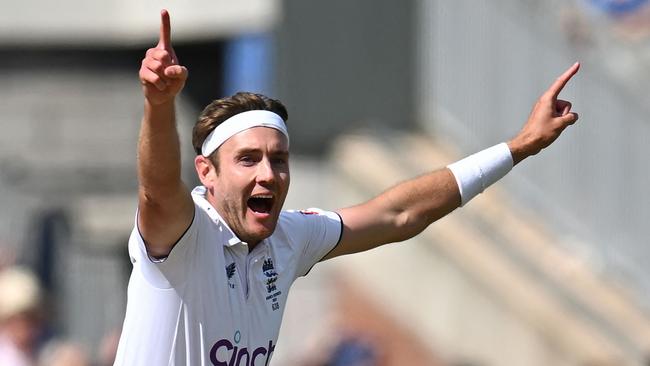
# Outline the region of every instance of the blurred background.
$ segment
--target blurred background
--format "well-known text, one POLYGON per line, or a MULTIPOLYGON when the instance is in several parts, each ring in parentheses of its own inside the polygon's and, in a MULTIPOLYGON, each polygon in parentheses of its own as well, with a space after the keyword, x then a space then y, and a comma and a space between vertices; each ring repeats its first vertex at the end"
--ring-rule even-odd
POLYGON ((571 101, 581 118, 551 148, 522 163, 496 186, 410 241, 322 263, 293 286, 272 365, 377 365, 493 366, 500 365, 650 365, 650 173, 647 167, 650 132, 650 0, 402 0, 307 0, 79 1, 1 0, 0 35, 0 359, 3 366, 19 366, 28 353, 27 365, 111 365, 124 314, 130 265, 125 248, 137 208, 135 150, 143 102, 137 74, 145 50, 157 43, 160 8, 170 9, 174 50, 191 75, 178 103, 178 120, 185 166, 184 179, 194 186, 190 132, 196 116, 209 101, 242 90, 260 92, 282 100, 289 109, 292 144, 292 186, 285 208, 319 207, 332 210, 365 200, 403 179, 441 167, 464 156, 515 136, 537 98, 561 72, 578 59, 583 67, 560 96, 571 101))

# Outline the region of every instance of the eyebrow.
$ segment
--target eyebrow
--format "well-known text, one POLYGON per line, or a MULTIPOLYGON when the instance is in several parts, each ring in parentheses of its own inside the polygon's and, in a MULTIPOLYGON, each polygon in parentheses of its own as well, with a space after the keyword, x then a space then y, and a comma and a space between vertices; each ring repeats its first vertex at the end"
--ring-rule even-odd
MULTIPOLYGON (((253 153, 260 153, 262 149, 256 148, 245 148, 245 147, 235 151, 235 155, 240 156, 238 155, 243 155, 253 153)), ((289 156, 289 151, 285 149, 280 149, 276 150, 271 150, 268 155, 279 156, 289 156)))
POLYGON ((273 151, 269 154, 273 156, 277 156, 288 157, 289 155, 289 151, 287 150, 280 150, 276 151, 273 151))

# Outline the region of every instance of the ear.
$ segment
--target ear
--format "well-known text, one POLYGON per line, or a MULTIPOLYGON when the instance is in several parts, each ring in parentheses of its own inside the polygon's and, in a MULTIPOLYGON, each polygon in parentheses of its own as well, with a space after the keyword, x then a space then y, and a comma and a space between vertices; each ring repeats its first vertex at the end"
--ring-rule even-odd
POLYGON ((209 189, 213 187, 215 176, 215 168, 210 159, 201 155, 197 155, 194 160, 196 172, 199 179, 204 186, 209 189))

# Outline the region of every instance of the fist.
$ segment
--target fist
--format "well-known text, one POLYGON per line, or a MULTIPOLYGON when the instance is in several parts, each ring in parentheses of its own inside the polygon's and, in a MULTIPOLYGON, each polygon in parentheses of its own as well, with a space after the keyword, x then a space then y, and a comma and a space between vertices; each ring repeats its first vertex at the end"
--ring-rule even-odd
POLYGON ((178 64, 178 60, 171 44, 171 35, 169 14, 165 9, 161 13, 161 23, 159 41, 156 47, 148 49, 142 62, 139 74, 139 78, 143 88, 143 92, 145 97, 148 102, 154 105, 158 105, 169 102, 173 102, 174 98, 182 89, 187 78, 188 73, 186 68, 178 64))

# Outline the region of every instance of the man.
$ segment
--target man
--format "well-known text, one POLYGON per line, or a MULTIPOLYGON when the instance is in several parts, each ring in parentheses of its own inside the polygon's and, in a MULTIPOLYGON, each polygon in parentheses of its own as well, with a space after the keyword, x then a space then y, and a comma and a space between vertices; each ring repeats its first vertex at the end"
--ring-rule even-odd
POLYGON ((181 181, 179 143, 174 118, 174 101, 187 79, 187 69, 180 65, 171 45, 169 14, 162 10, 159 44, 146 52, 139 74, 145 98, 145 105, 138 150, 139 202, 135 228, 128 244, 134 268, 129 285, 127 311, 115 365, 267 365, 274 351, 282 314, 290 285, 297 277, 305 275, 315 263, 339 256, 363 251, 388 243, 405 240, 416 235, 433 222, 461 206, 502 177, 517 163, 549 146, 579 116, 571 111, 571 103, 557 99, 559 93, 580 66, 576 63, 557 79, 538 101, 520 133, 510 141, 485 150, 444 168, 399 184, 367 202, 333 212, 315 211, 281 212, 289 185, 289 138, 286 127, 287 112, 280 102, 259 95, 243 93, 213 102, 203 111, 194 129, 195 167, 202 185, 190 193, 181 181))

